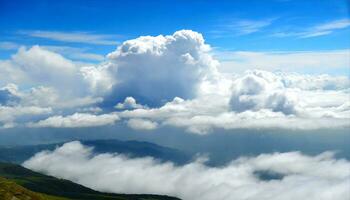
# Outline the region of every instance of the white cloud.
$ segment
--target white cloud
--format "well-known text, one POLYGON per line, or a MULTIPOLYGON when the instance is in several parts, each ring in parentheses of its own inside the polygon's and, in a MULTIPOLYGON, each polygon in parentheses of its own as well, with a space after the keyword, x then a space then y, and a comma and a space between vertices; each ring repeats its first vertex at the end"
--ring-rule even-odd
POLYGON ((281 73, 274 73, 256 70, 254 71, 249 71, 242 75, 224 77, 219 83, 211 85, 204 85, 208 93, 203 93, 194 99, 186 100, 177 97, 159 108, 141 108, 132 110, 120 111, 118 115, 124 119, 142 118, 156 122, 161 126, 171 126, 183 128, 190 132, 204 134, 212 131, 212 129, 263 128, 304 129, 339 128, 349 128, 350 109, 345 105, 349 98, 348 87, 349 89, 349 79, 344 77, 316 76, 281 73), (304 83, 310 83, 306 87, 304 83))
POLYGON ((303 38, 317 37, 318 36, 327 35, 333 33, 335 30, 342 29, 346 28, 350 26, 350 20, 348 19, 339 19, 341 20, 337 20, 329 22, 312 27, 309 31, 303 33, 302 32, 300 37, 303 38))
POLYGON ((68 83, 71 87, 76 79, 76 75, 78 68, 73 62, 65 58, 59 54, 46 50, 38 46, 34 46, 29 49, 24 48, 20 48, 16 54, 12 56, 11 63, 12 61, 12 67, 22 71, 23 74, 25 74, 27 81, 49 85, 61 86, 67 88, 68 83))
POLYGON ((132 97, 126 97, 123 103, 119 103, 114 107, 117 109, 133 109, 144 108, 146 107, 140 104, 136 103, 136 100, 132 97))
POLYGON ((79 107, 100 102, 103 101, 101 97, 95 95, 95 89, 99 89, 91 87, 91 81, 87 81, 88 73, 85 72, 87 67, 82 67, 70 60, 65 58, 59 54, 38 46, 34 46, 29 49, 22 47, 18 51, 10 60, 0 62, 0 74, 3 78, 0 82, 0 86, 15 83, 17 88, 15 96, 20 99, 19 103, 26 106, 46 106, 58 108, 79 107))
POLYGON ((188 30, 182 30, 174 33, 173 35, 152 37, 153 36, 145 36, 126 41, 115 51, 109 54, 108 57, 113 64, 109 69, 116 81, 113 98, 118 102, 129 96, 136 98, 142 103, 157 105, 162 104, 178 96, 182 98, 194 98, 201 82, 212 78, 216 75, 218 62, 212 58, 209 53, 210 47, 205 43, 201 34, 188 30))
POLYGON ((117 45, 118 41, 111 39, 117 37, 117 35, 96 34, 92 33, 84 32, 71 32, 49 31, 43 31, 38 30, 34 31, 23 31, 19 32, 20 34, 27 35, 33 37, 49 39, 63 42, 80 43, 92 44, 101 45, 117 45))
POLYGON ((168 125, 174 127, 185 128, 188 132, 198 134, 204 134, 213 133, 213 129, 224 129, 228 130, 235 129, 277 129, 304 130, 313 130, 329 128, 349 128, 349 109, 344 113, 342 118, 335 118, 333 112, 329 114, 322 112, 319 117, 300 117, 286 116, 281 113, 271 112, 271 110, 263 109, 258 111, 247 111, 239 113, 231 112, 226 112, 215 115, 195 115, 187 118, 175 117, 169 117, 164 121, 164 125, 168 125))
POLYGON ((28 123, 27 126, 32 127, 47 127, 66 128, 87 127, 102 126, 107 125, 111 125, 118 121, 119 119, 118 115, 114 113, 97 115, 92 114, 88 113, 74 113, 73 115, 63 116, 53 116, 46 119, 45 120, 41 120, 35 123, 28 123))
POLYGON ((98 121, 104 115, 116 115, 108 112, 114 108, 119 109, 118 114, 129 128, 153 129, 164 126, 171 126, 183 128, 190 132, 207 133, 216 128, 232 129, 237 128, 277 128, 300 129, 337 128, 349 128, 350 109, 344 102, 348 102, 350 81, 348 77, 324 75, 306 75, 302 73, 290 73, 290 71, 317 70, 345 70, 349 65, 349 50, 314 52, 223 52, 218 56, 225 61, 221 64, 211 56, 210 46, 205 43, 201 34, 188 30, 182 30, 166 36, 145 36, 123 42, 114 52, 108 54, 105 61, 97 65, 82 65, 47 49, 37 46, 27 49, 22 47, 10 60, 0 61, 0 89, 0 105, 10 107, 43 107, 52 108, 52 115, 45 119, 36 118, 32 120, 28 117, 23 122, 14 118, 9 121, 13 124, 18 123, 41 124, 54 127, 71 126, 68 121, 77 120, 75 115, 61 116, 66 114, 85 112, 93 113, 97 110, 101 115, 88 116, 98 121), (234 73, 249 69, 260 68, 270 71, 281 70, 282 72, 251 71, 244 74, 234 73))
POLYGON ((326 74, 316 75, 308 75, 293 73, 279 73, 281 74, 277 74, 282 78, 283 82, 286 86, 287 87, 295 88, 299 88, 302 90, 326 90, 324 91, 331 90, 345 90, 349 88, 350 88, 350 80, 348 77, 344 76, 331 76, 326 74))
POLYGON ((349 199, 350 162, 343 159, 335 159, 332 153, 326 152, 316 156, 309 156, 296 152, 264 154, 254 157, 242 157, 224 166, 218 167, 208 167, 200 159, 182 166, 177 166, 171 163, 161 163, 150 157, 140 158, 129 158, 125 155, 115 154, 93 154, 92 149, 84 146, 77 142, 69 142, 53 151, 42 151, 22 164, 28 168, 54 176, 71 180, 100 191, 120 193, 152 193, 163 194, 180 197, 185 200, 210 200, 214 199, 221 200, 239 199, 264 200, 288 200, 297 199, 324 200, 344 200, 349 199), (263 171, 282 175, 281 179, 267 180, 260 179, 256 173, 263 171))
POLYGON ((127 125, 131 128, 137 130, 153 130, 157 128, 158 124, 149 120, 140 119, 136 118, 134 118, 127 121, 127 125))
POLYGON ((21 46, 20 45, 14 42, 4 41, 0 41, 0 49, 7 50, 12 50, 17 49, 21 46))
POLYGON ((218 26, 219 27, 215 30, 210 31, 210 34, 214 37, 230 37, 235 36, 246 35, 261 31, 265 28, 271 25, 275 19, 276 18, 270 18, 272 19, 255 20, 239 19, 227 21, 218 26))
POLYGON ((2 106, 0 103, 0 128, 9 128, 13 127, 17 118, 26 117, 32 117, 36 115, 43 115, 48 114, 52 112, 52 108, 47 108, 32 106, 2 106))
POLYGON ((239 20, 233 23, 227 25, 225 26, 231 30, 234 30, 238 32, 240 33, 238 34, 244 35, 249 34, 260 31, 262 29, 270 25, 273 21, 273 19, 269 19, 265 20, 239 20))
POLYGON ((223 52, 218 52, 217 57, 222 61, 218 71, 229 73, 241 73, 249 69, 258 69, 270 71, 274 71, 306 73, 313 73, 317 74, 324 73, 333 73, 337 71, 342 71, 346 72, 350 63, 349 57, 350 53, 349 48, 344 50, 324 51, 320 51, 280 52, 253 52, 245 51, 223 52))
POLYGON ((348 19, 339 19, 316 25, 296 31, 280 32, 275 33, 271 36, 280 37, 291 37, 308 38, 317 37, 331 34, 338 30, 348 28, 350 25, 350 20, 348 19))
POLYGON ((264 71, 253 71, 248 73, 242 77, 237 79, 233 84, 233 90, 232 95, 230 101, 230 105, 232 110, 239 112, 250 110, 259 110, 264 108, 269 109, 275 112, 281 112, 287 115, 292 114, 296 114, 297 110, 297 97, 286 88, 281 80, 275 74, 264 71))
POLYGON ((62 97, 60 93, 54 88, 41 86, 30 88, 30 90, 23 91, 19 90, 17 85, 13 84, 8 84, 8 85, 0 89, 0 97, 2 96, 2 91, 6 91, 7 96, 3 98, 5 99, 0 98, 0 105, 1 104, 17 105, 28 106, 51 107, 60 109, 65 108, 78 108, 102 102, 102 98, 98 97, 92 97, 88 96, 84 97, 70 97, 66 98, 62 97))
POLYGON ((54 46, 50 45, 52 46, 41 46, 42 48, 55 52, 72 59, 82 60, 95 61, 103 61, 105 58, 105 56, 99 54, 91 53, 88 52, 89 49, 87 48, 81 48, 66 46, 54 46))
POLYGON ((96 67, 94 66, 85 66, 80 69, 80 72, 82 76, 84 81, 88 86, 89 90, 93 93, 99 95, 105 95, 109 92, 110 92, 113 86, 116 82, 116 81, 113 77, 109 72, 110 63, 104 63, 96 67))

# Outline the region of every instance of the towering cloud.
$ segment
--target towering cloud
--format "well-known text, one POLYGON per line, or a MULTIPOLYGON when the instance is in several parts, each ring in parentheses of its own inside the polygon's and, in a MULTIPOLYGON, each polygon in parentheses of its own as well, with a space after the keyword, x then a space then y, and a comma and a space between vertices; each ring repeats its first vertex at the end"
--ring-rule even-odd
POLYGON ((126 41, 115 51, 109 54, 108 57, 113 64, 109 69, 117 81, 110 98, 114 98, 114 101, 119 102, 125 99, 126 97, 131 96, 137 99, 142 103, 152 105, 161 105, 178 96, 182 98, 191 98, 195 97, 200 83, 205 80, 211 79, 217 72, 217 66, 218 62, 211 57, 209 53, 210 48, 209 45, 205 44, 202 35, 196 32, 188 30, 182 30, 174 33, 173 35, 152 37, 153 36, 145 36, 126 41))

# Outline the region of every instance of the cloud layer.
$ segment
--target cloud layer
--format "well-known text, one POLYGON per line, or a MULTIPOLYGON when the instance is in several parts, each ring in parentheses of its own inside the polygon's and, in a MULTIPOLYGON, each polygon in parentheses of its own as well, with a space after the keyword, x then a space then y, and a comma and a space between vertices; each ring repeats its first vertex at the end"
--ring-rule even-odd
POLYGON ((350 82, 347 76, 311 75, 288 72, 299 67, 309 68, 321 67, 326 64, 330 67, 348 64, 348 50, 320 53, 271 54, 242 52, 234 54, 234 61, 221 64, 212 56, 213 52, 200 33, 189 30, 180 30, 171 35, 143 36, 121 43, 116 50, 108 54, 103 62, 90 65, 68 59, 58 53, 42 47, 21 48, 10 59, 0 61, 0 112, 0 127, 7 128, 16 126, 69 128, 110 125, 120 123, 133 129, 151 131, 160 127, 170 126, 184 129, 188 132, 202 134, 209 133, 216 129, 259 128, 311 129, 332 128, 349 128, 350 109, 349 100, 350 82), (262 65, 265 70, 245 70, 241 74, 222 70, 228 64, 235 69, 249 69, 262 65), (286 72, 273 72, 276 66, 280 68, 286 67, 286 72))
POLYGON ((235 199, 268 200, 287 200, 307 198, 311 200, 345 200, 349 198, 350 162, 342 159, 335 159, 332 153, 328 152, 315 156, 309 156, 296 152, 264 154, 254 157, 242 157, 224 166, 215 168, 206 166, 202 158, 182 166, 176 166, 172 163, 162 163, 150 157, 140 158, 132 158, 119 154, 93 154, 92 148, 84 146, 78 141, 67 143, 53 151, 43 151, 25 162, 24 166, 34 170, 62 178, 68 179, 100 191, 122 193, 153 193, 177 196, 186 200, 210 200, 214 199, 221 200, 235 199), (273 179, 264 179, 259 176, 263 172, 278 176, 273 179))
POLYGON ((65 128, 86 127, 92 127, 108 125, 114 124, 119 119, 118 115, 112 113, 108 114, 97 115, 86 113, 75 113, 75 114, 63 117, 64 116, 53 116, 48 118, 44 120, 41 120, 35 123, 28 123, 29 128, 30 127, 52 127, 65 128))

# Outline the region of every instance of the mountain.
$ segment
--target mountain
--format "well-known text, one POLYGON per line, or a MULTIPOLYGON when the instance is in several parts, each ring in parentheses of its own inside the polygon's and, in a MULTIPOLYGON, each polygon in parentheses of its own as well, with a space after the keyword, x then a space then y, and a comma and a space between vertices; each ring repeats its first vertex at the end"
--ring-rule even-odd
POLYGON ((47 176, 30 170, 18 165, 7 163, 0 163, 0 199, 19 200, 25 199, 38 200, 46 199, 44 200, 65 200, 69 199, 76 200, 179 200, 178 198, 160 195, 132 194, 115 194, 98 192, 91 189, 64 179, 59 179, 51 176, 47 176))
MULTIPOLYGON (((142 157, 149 156, 153 157, 162 161, 171 161, 177 164, 183 164, 191 160, 192 156, 175 149, 161 146, 153 143, 137 141, 106 140, 92 140, 88 141, 80 141, 85 145, 94 147, 94 153, 119 153, 126 154, 131 157, 142 157)), ((21 146, 6 146, 0 147, 0 161, 13 163, 20 164, 34 155, 34 154, 44 150, 54 150, 58 146, 60 146, 64 143, 56 143, 54 144, 31 145, 21 146)))

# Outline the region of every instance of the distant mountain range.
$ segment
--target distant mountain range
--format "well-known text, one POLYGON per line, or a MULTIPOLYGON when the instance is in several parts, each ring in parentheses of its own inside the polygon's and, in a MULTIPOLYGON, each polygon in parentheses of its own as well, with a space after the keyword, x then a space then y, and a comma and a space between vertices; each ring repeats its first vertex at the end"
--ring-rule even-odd
POLYGON ((67 199, 76 200, 179 200, 178 198, 160 195, 132 194, 120 194, 102 193, 64 179, 59 179, 51 176, 47 176, 27 169, 19 165, 7 163, 0 163, 0 199, 3 200, 69 200, 67 199))
MULTIPOLYGON (((191 160, 192 156, 186 153, 180 151, 176 149, 165 147, 155 144, 147 142, 133 141, 109 140, 92 140, 90 141, 81 141, 82 144, 92 147, 94 147, 94 153, 119 153, 128 155, 130 157, 141 157, 150 156, 155 158, 161 161, 170 161, 174 163, 179 165, 187 163, 191 160)), ((34 155, 39 152, 45 150, 53 150, 57 147, 62 145, 64 143, 56 143, 54 144, 33 145, 19 146, 14 146, 0 147, 0 161, 13 163, 20 164, 34 155)))

